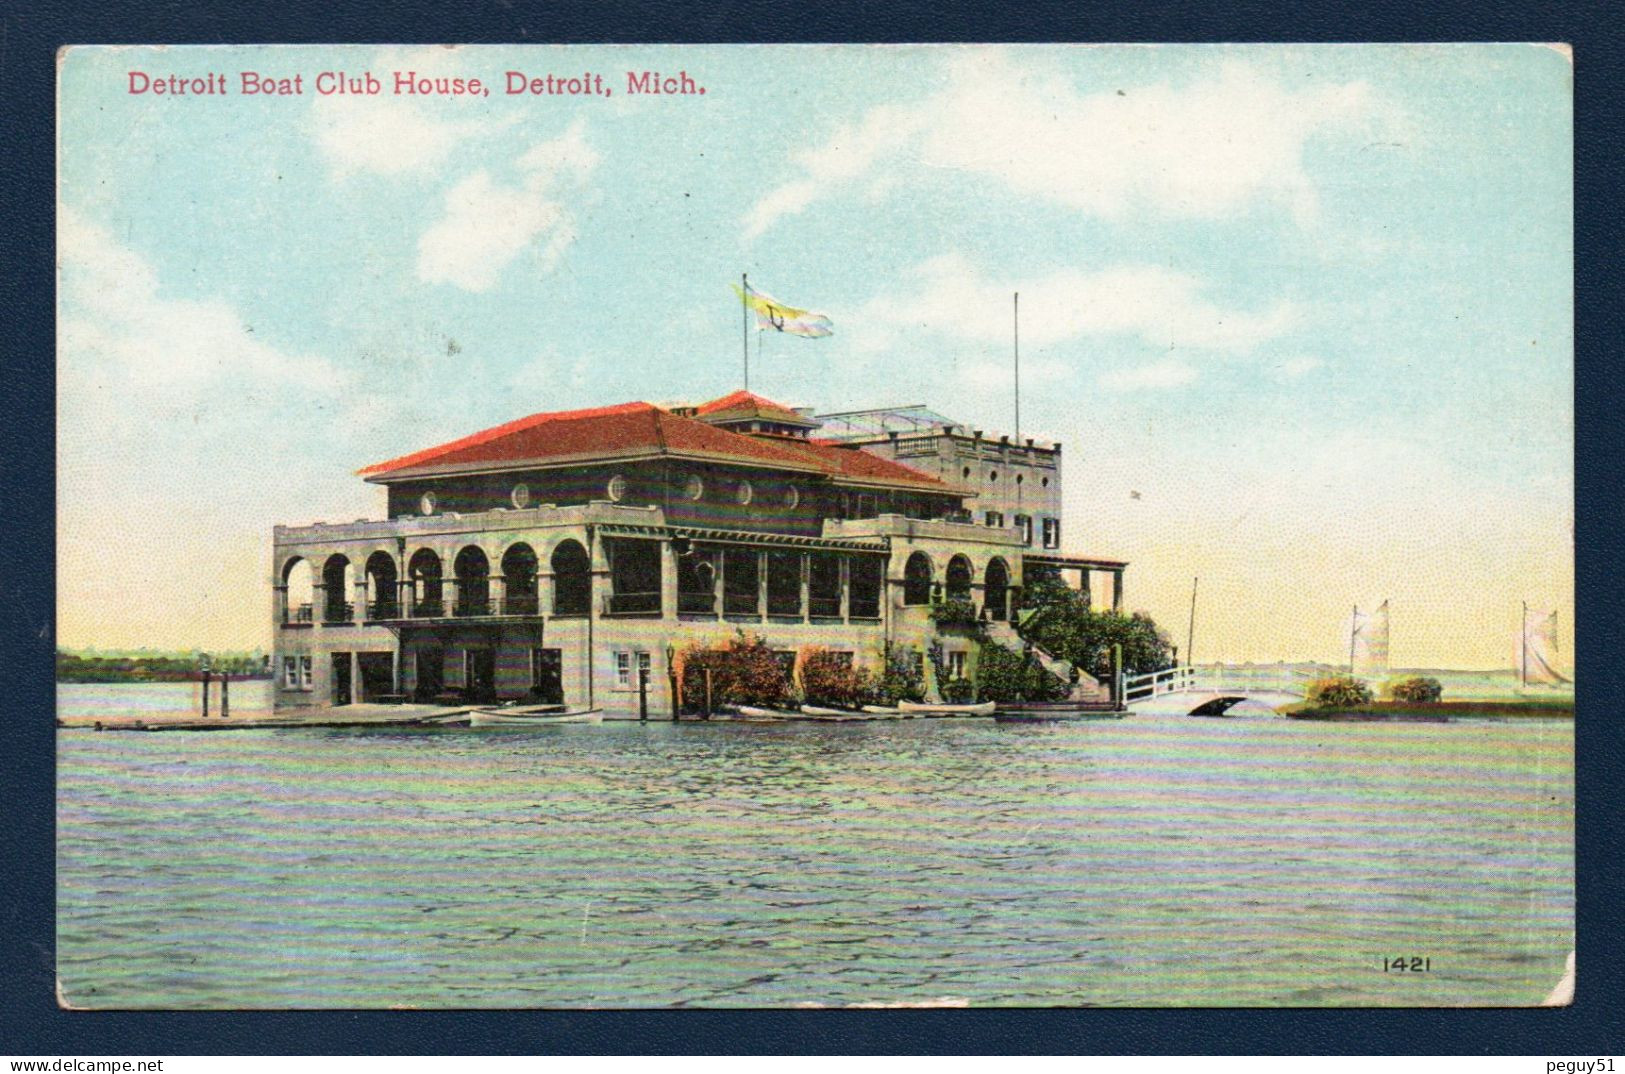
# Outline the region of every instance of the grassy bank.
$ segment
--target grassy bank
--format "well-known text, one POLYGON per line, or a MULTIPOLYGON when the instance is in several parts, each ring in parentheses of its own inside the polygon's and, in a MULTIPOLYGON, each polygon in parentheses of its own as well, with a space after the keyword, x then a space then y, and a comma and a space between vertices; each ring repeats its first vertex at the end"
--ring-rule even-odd
POLYGON ((1362 704, 1320 707, 1304 702, 1283 707, 1280 711, 1286 716, 1303 719, 1384 719, 1417 720, 1459 718, 1517 718, 1572 719, 1574 712, 1573 698, 1542 698, 1418 703, 1398 701, 1373 701, 1362 704))

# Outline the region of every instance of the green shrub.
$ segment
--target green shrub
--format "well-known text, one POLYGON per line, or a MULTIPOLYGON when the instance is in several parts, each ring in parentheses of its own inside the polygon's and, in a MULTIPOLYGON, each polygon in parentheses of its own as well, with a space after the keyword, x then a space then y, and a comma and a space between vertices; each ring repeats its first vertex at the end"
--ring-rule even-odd
POLYGON ((1388 681, 1384 688, 1384 692, 1388 698, 1397 701, 1415 703, 1434 703, 1439 701, 1442 695, 1442 685, 1436 678, 1415 676, 1388 681))
POLYGON ((809 647, 801 653, 801 686, 806 701, 811 704, 847 708, 855 708, 867 702, 876 689, 875 677, 868 669, 854 666, 850 654, 833 652, 819 647, 809 647))
POLYGON ((945 704, 968 704, 976 701, 976 688, 974 683, 967 679, 954 679, 939 684, 939 692, 945 704))
POLYGON ((1350 676, 1338 675, 1317 679, 1310 683, 1306 694, 1308 702, 1321 707, 1336 707, 1369 704, 1372 700, 1372 693, 1365 683, 1350 676))
POLYGON ((892 645, 889 641, 881 649, 880 673, 872 682, 868 703, 894 707, 900 700, 923 701, 925 692, 923 669, 923 655, 916 649, 892 645))
POLYGON ((978 629, 980 625, 976 607, 972 601, 958 598, 950 598, 931 604, 929 612, 930 618, 939 628, 978 629))
POLYGON ((995 642, 985 641, 980 648, 977 667, 977 694, 980 699, 1001 702, 1062 700, 1070 691, 1070 686, 1035 660, 1029 662, 1023 653, 995 642))

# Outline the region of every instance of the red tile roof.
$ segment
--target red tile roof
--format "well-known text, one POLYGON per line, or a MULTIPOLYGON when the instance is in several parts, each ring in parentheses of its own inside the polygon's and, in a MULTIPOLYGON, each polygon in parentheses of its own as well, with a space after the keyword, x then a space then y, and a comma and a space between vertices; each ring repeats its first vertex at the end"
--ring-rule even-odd
POLYGON ((364 468, 358 473, 373 478, 416 476, 456 470, 663 455, 704 458, 824 474, 838 480, 946 491, 945 483, 918 470, 854 449, 834 446, 831 442, 745 435, 674 414, 642 401, 601 408, 536 414, 434 447, 364 468))
POLYGON ((794 409, 744 390, 739 390, 696 407, 696 415, 702 417, 735 419, 742 418, 758 418, 810 427, 818 425, 817 421, 798 413, 794 409))

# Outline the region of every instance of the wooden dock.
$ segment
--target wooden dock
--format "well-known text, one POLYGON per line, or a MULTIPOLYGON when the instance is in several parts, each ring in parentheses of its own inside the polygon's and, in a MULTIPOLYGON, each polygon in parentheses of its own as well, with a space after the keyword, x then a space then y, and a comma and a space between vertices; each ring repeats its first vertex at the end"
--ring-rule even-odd
POLYGON ((474 705, 376 704, 354 704, 343 706, 276 712, 264 710, 235 711, 228 717, 203 717, 187 712, 160 712, 141 715, 57 717, 58 728, 106 731, 209 731, 279 728, 323 728, 413 725, 472 711, 474 705))

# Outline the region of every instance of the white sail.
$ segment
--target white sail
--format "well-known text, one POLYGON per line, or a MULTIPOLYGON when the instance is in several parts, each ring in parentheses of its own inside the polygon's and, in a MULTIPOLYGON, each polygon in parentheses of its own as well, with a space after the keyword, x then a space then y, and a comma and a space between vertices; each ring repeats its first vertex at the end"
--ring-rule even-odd
POLYGON ((1532 613, 1525 607, 1523 626, 1517 656, 1520 681, 1526 684, 1560 684, 1570 682, 1556 669, 1557 639, 1557 612, 1543 613, 1532 613))
POLYGON ((1351 670, 1354 675, 1364 677, 1385 677, 1389 669, 1389 608, 1386 600, 1372 613, 1361 613, 1356 609, 1351 629, 1351 670))

